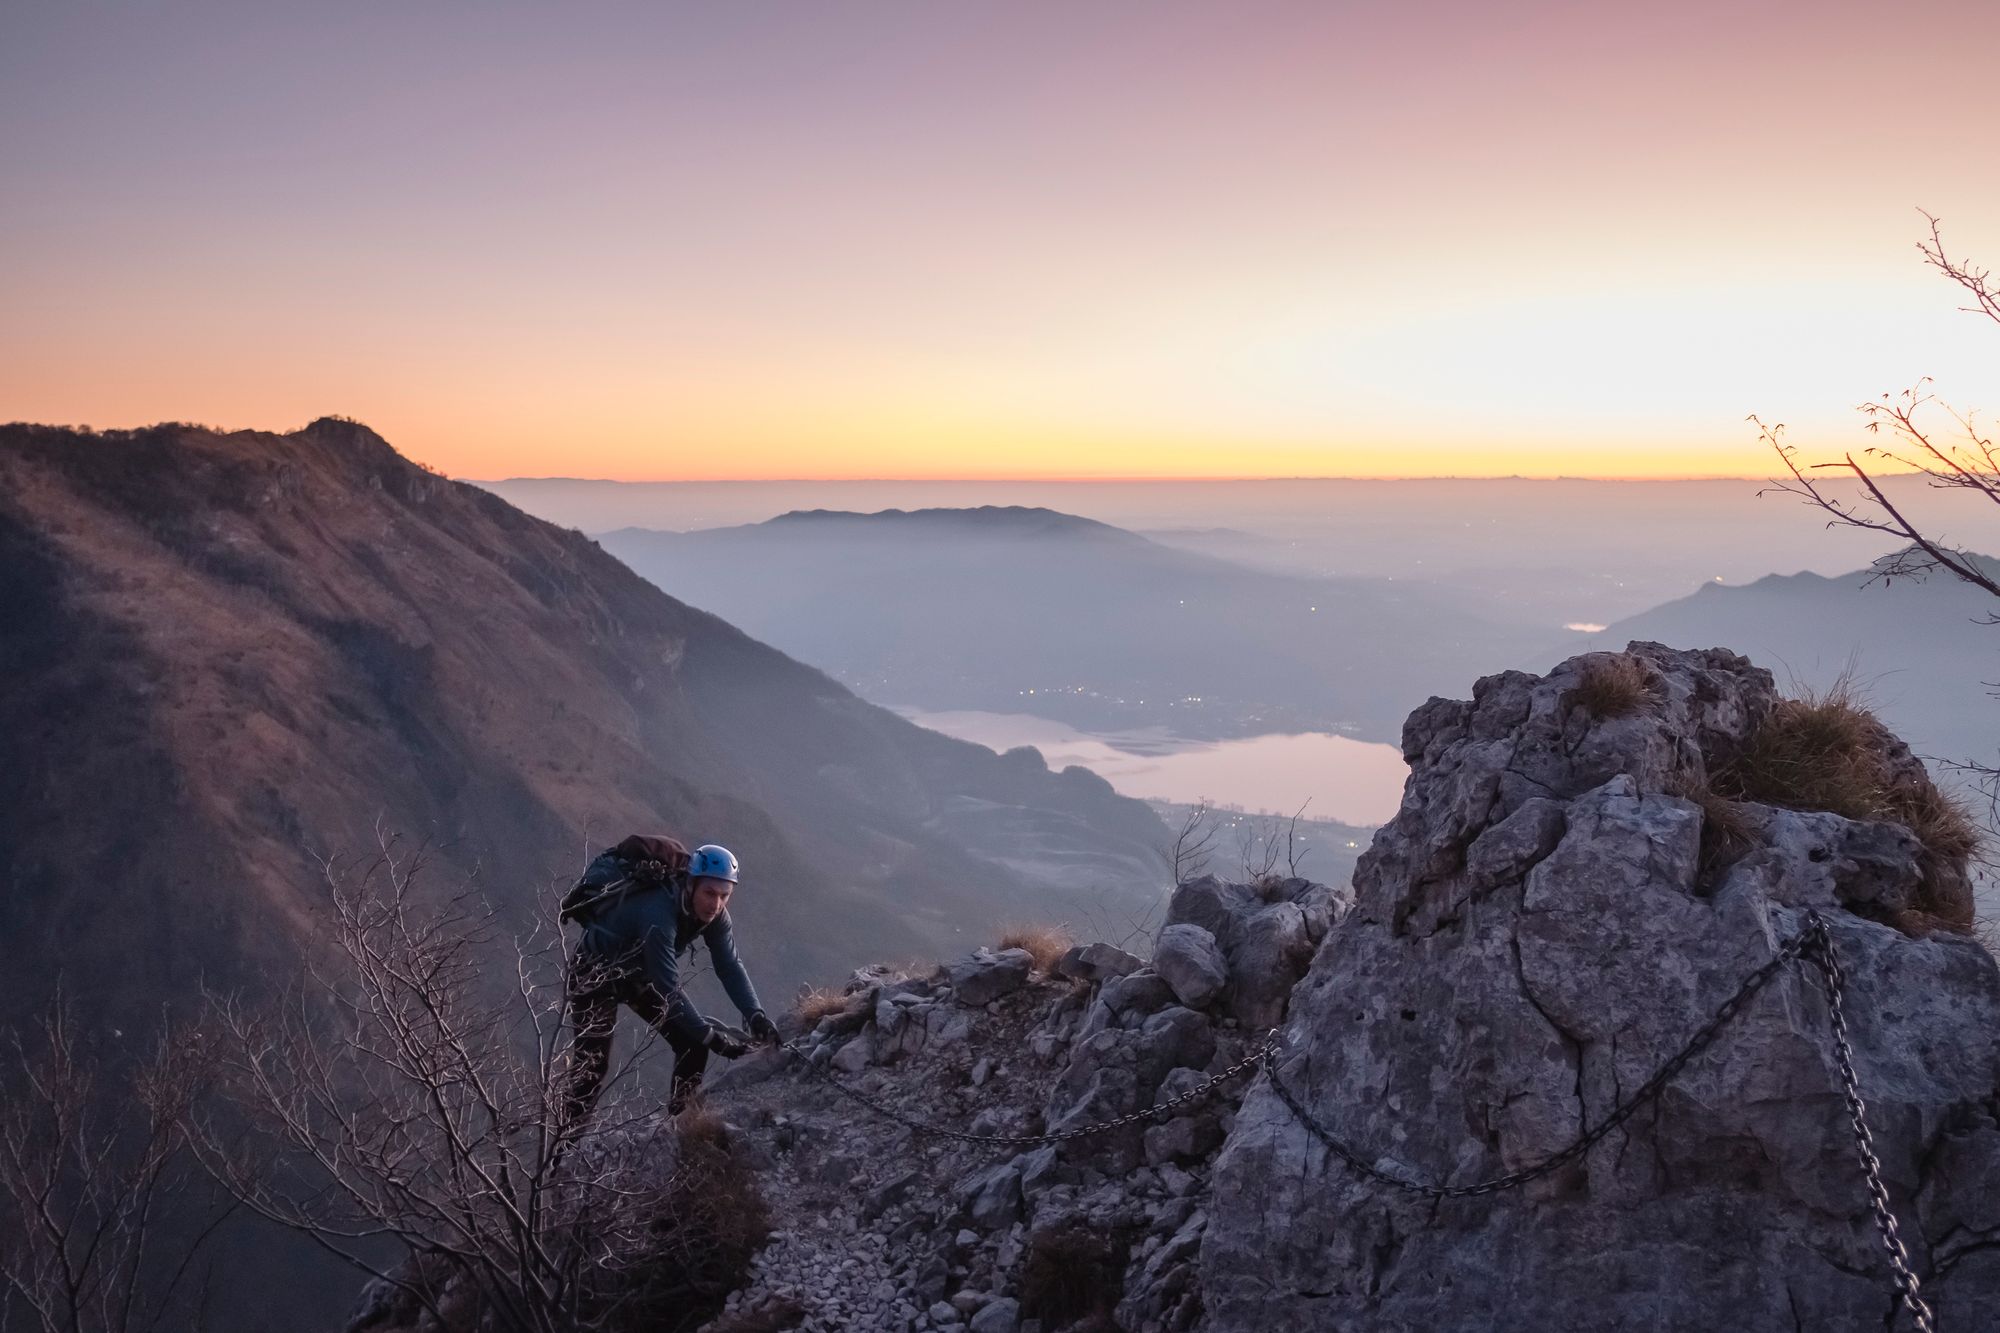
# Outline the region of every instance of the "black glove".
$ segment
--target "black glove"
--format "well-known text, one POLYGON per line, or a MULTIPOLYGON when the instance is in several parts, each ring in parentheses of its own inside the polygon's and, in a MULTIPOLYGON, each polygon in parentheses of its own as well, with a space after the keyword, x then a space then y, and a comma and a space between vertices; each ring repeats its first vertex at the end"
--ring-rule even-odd
POLYGON ((748 1016, 747 1025, 751 1035, 757 1042, 776 1045, 780 1040, 780 1035, 776 1026, 761 1009, 748 1016))
POLYGON ((718 1026, 711 1024, 704 1043, 709 1051, 729 1059, 739 1058, 749 1053, 750 1047, 718 1026))

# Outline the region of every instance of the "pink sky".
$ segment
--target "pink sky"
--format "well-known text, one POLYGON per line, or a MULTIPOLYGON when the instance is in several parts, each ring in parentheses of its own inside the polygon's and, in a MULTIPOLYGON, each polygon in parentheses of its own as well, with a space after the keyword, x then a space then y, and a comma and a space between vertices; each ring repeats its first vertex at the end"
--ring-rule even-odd
POLYGON ((1989 66, 2000 15, 1991 5, 1276 4, 438 5, 10 6, 0 24, 0 418, 126 426, 167 418, 286 430, 326 412, 355 416, 452 474, 626 477, 1764 474, 1770 464, 1744 414, 1787 420, 1808 447, 1858 443, 1852 404, 1930 373, 1957 403, 1994 406, 2000 333, 1971 319, 1913 251, 1927 207, 1964 251, 2000 263, 2000 187, 1990 171, 2000 100, 1989 66))

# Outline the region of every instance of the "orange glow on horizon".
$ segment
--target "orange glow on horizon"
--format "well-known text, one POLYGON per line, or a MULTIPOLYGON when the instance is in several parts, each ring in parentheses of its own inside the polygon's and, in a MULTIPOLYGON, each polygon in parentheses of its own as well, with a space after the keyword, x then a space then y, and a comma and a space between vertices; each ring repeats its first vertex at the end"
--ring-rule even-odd
POLYGON ((1951 0, 1915 0, 1894 23, 1958 35, 1894 88, 1856 82, 1880 55, 1880 15, 1818 3, 1488 7, 1431 0, 1374 9, 1249 0, 1250 14, 1182 0, 1097 5, 939 6, 770 15, 739 7, 664 7, 597 17, 500 5, 477 26, 428 8, 178 13, 32 5, 8 16, 0 53, 0 171, 0 419, 111 426, 182 420, 284 431, 327 413, 363 420, 406 454, 456 476, 650 480, 1427 477, 1767 478, 1777 464, 1745 416, 1784 421, 1808 458, 1866 447, 1852 403, 1930 375, 1955 406, 2000 410, 2000 343, 1912 253, 1928 207, 1965 257, 2000 264, 2000 182, 1983 173, 2000 96, 1984 65, 2000 10, 1951 0), (1887 159, 1895 181, 1859 177, 1858 164, 1887 159))

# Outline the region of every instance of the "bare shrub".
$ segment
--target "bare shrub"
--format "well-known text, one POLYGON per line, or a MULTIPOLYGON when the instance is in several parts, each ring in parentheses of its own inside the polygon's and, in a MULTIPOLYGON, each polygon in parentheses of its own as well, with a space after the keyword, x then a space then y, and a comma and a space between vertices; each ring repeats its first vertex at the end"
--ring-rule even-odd
POLYGON ((1161 854, 1170 875, 1170 888, 1178 888, 1180 884, 1203 873, 1215 840, 1219 836, 1220 828, 1213 820, 1209 802, 1205 799, 1196 804, 1183 819, 1170 842, 1161 854))
POLYGON ((1288 877, 1295 879, 1300 877, 1300 862, 1309 845, 1298 837, 1298 824, 1311 800, 1309 796, 1287 821, 1285 836, 1285 855, 1288 877))
POLYGON ((688 1328, 715 1313, 747 1263, 748 1236, 764 1225, 751 1178, 733 1163, 719 1130, 692 1116, 677 1128, 634 1092, 629 1060, 613 1072, 594 1119, 571 1121, 564 1111, 570 1068, 564 1025, 563 953, 553 910, 525 936, 511 936, 469 887, 428 897, 418 892, 423 863, 386 840, 374 861, 354 869, 327 863, 326 882, 337 968, 304 984, 269 1012, 219 997, 212 1002, 228 1098, 257 1132, 246 1141, 205 1120, 194 1134, 202 1159, 244 1205, 339 1254, 441 1328, 547 1332, 688 1328), (365 1236, 399 1240, 412 1258, 390 1272, 369 1263, 354 1243, 365 1236))
POLYGON ((1278 879, 1275 870, 1285 851, 1284 844, 1280 841, 1281 821, 1275 816, 1260 818, 1246 816, 1236 821, 1238 851, 1245 882, 1263 888, 1278 879))
POLYGON ((1110 944, 1142 958, 1149 957, 1169 900, 1167 895, 1163 894, 1139 911, 1126 910, 1082 904, 1080 910, 1085 938, 1110 944))
POLYGON ((1061 924, 1042 923, 1038 924, 1018 924, 1007 927, 1001 935, 997 945, 1002 949, 1022 948, 1032 956, 1034 970, 1045 975, 1051 972, 1055 964, 1075 943, 1070 931, 1061 924))
MULTIPOLYGON (((1922 579, 1938 571, 2000 599, 2000 569, 1967 546, 1952 544, 1941 531, 1918 524, 1889 497, 1878 480, 1884 472, 1907 471, 1921 476, 1928 489, 1958 492, 2000 507, 2000 455, 1973 416, 1938 400, 1928 376, 1909 389, 1859 404, 1865 428, 1879 443, 1836 459, 1806 464, 1784 439, 1784 425, 1749 417, 1784 466, 1786 477, 1772 481, 1770 490, 1795 496, 1828 515, 1828 524, 1891 537, 1899 547, 1875 563, 1873 579, 1888 584, 1899 578, 1922 579), (1857 488, 1849 494, 1828 482, 1829 475, 1857 488)), ((1969 303, 1959 308, 2000 326, 2000 288, 1989 270, 1947 250, 1938 217, 1925 213, 1929 234, 1917 244, 1926 265, 1958 288, 1969 303)), ((1973 843, 1977 832, 1965 810, 1947 796, 1918 795, 1910 812, 1910 827, 1933 849, 1973 843)), ((2000 824, 2000 765, 1988 757, 1944 759, 1944 763, 1970 780, 1986 799, 1989 828, 2000 824)), ((1970 887, 1966 886, 1964 913, 1949 892, 1938 918, 1952 923, 1972 911, 1970 887)), ((1940 865, 1937 878, 1953 878, 1952 869, 1940 865)), ((1984 623, 2000 625, 2000 615, 1987 615, 1984 623)))
POLYGON ((185 1143, 190 1107, 206 1083, 208 1064, 199 1034, 167 1026, 146 1059, 118 1072, 107 1066, 59 993, 44 1018, 28 1033, 8 1034, 9 1094, 0 1104, 0 1328, 14 1328, 13 1315, 48 1333, 126 1333, 161 1327, 193 1327, 199 1318, 200 1294, 189 1281, 206 1240, 227 1210, 209 1206, 199 1186, 200 1172, 185 1143))
POLYGON ((1609 720, 1637 714, 1654 704, 1656 684, 1646 664, 1629 653, 1595 655, 1586 659, 1577 684, 1571 692, 1570 699, 1594 719, 1609 720))
POLYGON ((719 1310, 728 1293, 742 1284, 752 1259, 770 1235, 769 1213, 744 1154, 736 1150, 720 1117, 707 1109, 692 1109, 676 1120, 679 1156, 665 1209, 674 1263, 657 1266, 650 1275, 655 1308, 636 1319, 637 1309, 629 1310, 620 1326, 652 1330, 688 1327, 687 1317, 694 1312, 719 1310))

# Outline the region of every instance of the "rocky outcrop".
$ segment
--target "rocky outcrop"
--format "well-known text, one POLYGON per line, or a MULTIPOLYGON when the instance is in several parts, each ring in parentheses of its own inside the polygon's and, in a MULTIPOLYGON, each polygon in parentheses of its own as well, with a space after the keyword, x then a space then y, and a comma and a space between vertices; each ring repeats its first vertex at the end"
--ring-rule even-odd
MULTIPOLYGON (((1733 838, 1705 840, 1704 791, 1775 705, 1771 676, 1733 653, 1631 645, 1644 691, 1609 708, 1588 688, 1611 654, 1575 658, 1541 678, 1514 671, 1478 681, 1471 701, 1434 699, 1411 715, 1403 747, 1412 769, 1398 817, 1378 835, 1355 875, 1355 909, 1328 930, 1290 1007, 1280 1074, 1314 1117, 1387 1172, 1455 1185, 1505 1174, 1564 1148, 1626 1098, 1800 928, 1807 907, 1826 915, 1847 971, 1844 1003, 1883 1173, 1915 1265, 1945 1328, 1990 1327, 2000 1288, 2000 970, 1975 940, 1943 932, 1913 939, 1879 920, 1920 877, 1921 845, 1902 825, 1762 806, 1739 806, 1733 838)), ((1579 1160, 1533 1185, 1496 1195, 1434 1203, 1360 1178, 1328 1153, 1261 1079, 1237 1114, 1208 1191, 1197 1268, 1208 1330, 1279 1330, 1886 1328, 1895 1310, 1837 1079, 1825 994, 1805 967, 1783 970, 1662 1093, 1579 1160)), ((1231 937, 1214 931, 1235 966, 1269 946, 1231 937)))
POLYGON ((974 1007, 982 1006, 1018 989, 1028 981, 1033 960, 1026 950, 1013 947, 995 954, 983 949, 968 957, 950 964, 946 972, 958 1004, 974 1007))
POLYGON ((931 1124, 978 1134, 1039 1135, 1139 1116, 1117 1130, 1007 1151, 923 1136, 857 1105, 773 1053, 747 1060, 716 1081, 715 1103, 766 1156, 765 1188, 780 1226, 732 1310, 804 1309, 798 1328, 1053 1332, 1097 1320, 1094 1328, 1190 1329, 1202 1311, 1195 1266, 1208 1220, 1208 1174, 1251 1070, 1169 1114, 1142 1115, 1245 1061, 1267 1034, 1228 1013, 1229 997, 1281 1009, 1311 950, 1260 944, 1284 936, 1265 922, 1295 922, 1317 941, 1346 908, 1346 893, 1296 879, 1243 887, 1205 879, 1176 897, 1151 963, 1106 944, 1089 944, 1058 958, 1050 976, 1034 977, 1021 951, 979 951, 915 976, 874 967, 853 976, 841 1011, 822 1016, 798 1041, 805 1058, 880 1105, 931 1124), (1179 940, 1202 949, 1198 998, 1172 960, 1179 940), (1287 971, 1255 977, 1244 966, 1277 959, 1287 971))
POLYGON ((1177 930, 1192 927, 1208 933, 1221 956, 1228 984, 1220 996, 1225 1013, 1248 1026, 1268 1028, 1280 1019, 1292 987, 1304 973, 1321 938, 1352 901, 1351 889, 1314 884, 1302 879, 1267 879, 1254 884, 1229 883, 1209 875, 1179 885, 1172 897, 1160 944, 1164 948, 1177 930))
POLYGON ((1098 982, 1129 974, 1142 966, 1142 960, 1132 954, 1107 943, 1096 942, 1071 948, 1058 960, 1055 969, 1059 975, 1082 981, 1098 982))
POLYGON ((1197 878, 1177 887, 1149 961, 1103 943, 1072 949, 1041 974, 1025 951, 982 949, 930 969, 864 968, 795 1041, 796 1053, 762 1052, 710 1080, 726 1143, 752 1163, 775 1230, 716 1328, 1004 1333, 1790 1328, 1844 1331, 1900 1327, 1834 1064, 1825 991, 1807 966, 1786 964, 1660 1092, 1580 1156, 1521 1188, 1435 1202, 1358 1174, 1333 1156, 1247 1061, 1276 1026, 1280 1078, 1310 1116, 1392 1177, 1462 1186, 1541 1162, 1602 1125, 1799 931, 1809 908, 1825 916, 1848 973, 1842 1001, 1885 1183, 1941 1328, 1989 1328, 2000 1294, 2000 968, 1971 938, 1896 930, 1937 857, 1901 823, 1718 799, 1711 782, 1774 711, 1771 677, 1737 656, 1635 644, 1627 654, 1586 655, 1540 678, 1513 672, 1478 682, 1473 701, 1432 700, 1410 718, 1405 803, 1363 859, 1352 890, 1272 878, 1251 885, 1197 878), (988 1137, 1091 1132, 1053 1142, 971 1143, 913 1132, 908 1121, 988 1137))

